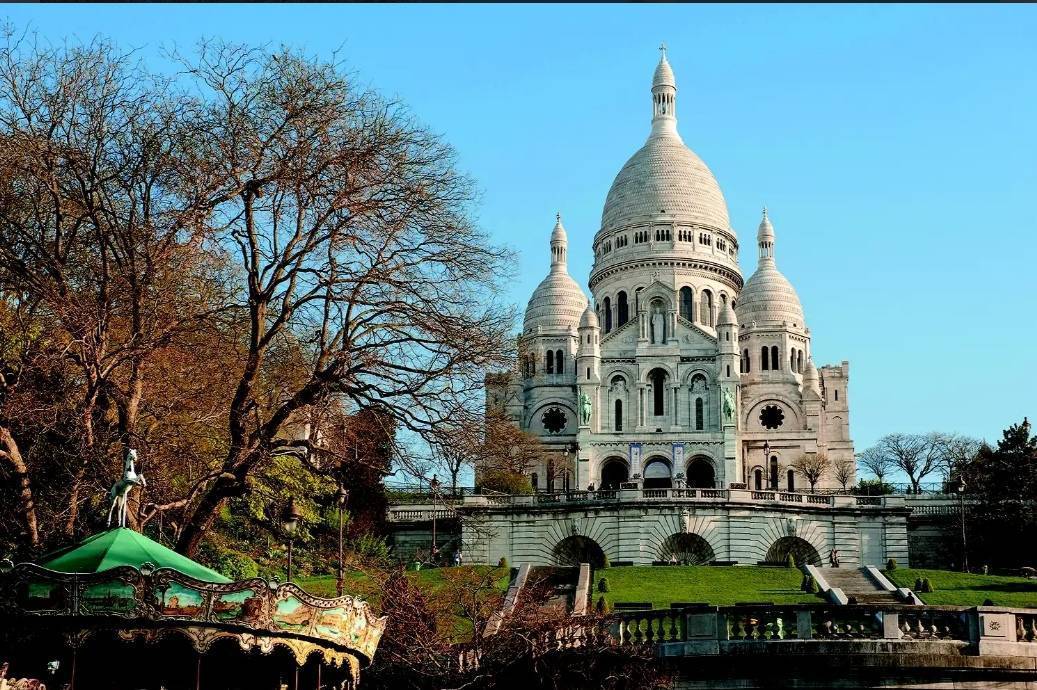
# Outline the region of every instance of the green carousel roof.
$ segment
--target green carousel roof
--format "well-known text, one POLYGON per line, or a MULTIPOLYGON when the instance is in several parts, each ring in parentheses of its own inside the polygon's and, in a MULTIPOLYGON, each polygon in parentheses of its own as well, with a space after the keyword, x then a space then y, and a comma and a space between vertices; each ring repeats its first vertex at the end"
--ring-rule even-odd
POLYGON ((69 573, 95 573, 122 566, 130 566, 138 570, 147 562, 158 568, 170 568, 198 580, 216 583, 226 583, 233 582, 229 578, 186 557, 133 530, 126 528, 115 528, 94 535, 77 544, 50 554, 49 559, 41 564, 46 569, 69 573))

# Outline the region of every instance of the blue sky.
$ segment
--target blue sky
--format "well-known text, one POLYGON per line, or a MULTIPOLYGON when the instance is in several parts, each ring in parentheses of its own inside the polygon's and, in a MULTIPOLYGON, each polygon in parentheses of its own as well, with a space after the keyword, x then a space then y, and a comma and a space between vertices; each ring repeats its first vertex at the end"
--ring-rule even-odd
POLYGON ((285 43, 325 56, 337 48, 362 82, 406 103, 416 115, 456 147, 461 167, 477 180, 482 193, 478 219, 494 237, 519 251, 518 277, 507 289, 520 309, 548 268, 548 238, 556 210, 562 211, 570 240, 570 272, 585 286, 601 208, 613 176, 647 136, 650 114, 649 87, 661 40, 666 42, 678 82, 678 113, 683 139, 711 166, 728 200, 731 221, 742 242, 742 271, 747 278, 755 268, 754 238, 761 205, 767 203, 778 234, 777 260, 803 301, 817 364, 851 361, 851 431, 860 450, 887 432, 955 431, 996 441, 1003 427, 1037 411, 1037 40, 1037 6, 912 5, 908 6, 433 5, 337 6, 295 5, 112 5, 7 5, 0 15, 55 42, 104 34, 162 68, 162 47, 189 47, 204 36, 256 43, 285 43))

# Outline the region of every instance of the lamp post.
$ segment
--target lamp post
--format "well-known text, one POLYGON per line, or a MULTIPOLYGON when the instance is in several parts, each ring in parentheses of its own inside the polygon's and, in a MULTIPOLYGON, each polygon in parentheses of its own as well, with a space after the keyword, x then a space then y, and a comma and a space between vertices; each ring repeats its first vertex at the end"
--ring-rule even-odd
POLYGON ((770 450, 769 441, 765 440, 763 451, 764 456, 763 463, 764 472, 768 479, 768 488, 776 488, 774 485, 776 477, 772 477, 769 464, 769 456, 770 450))
POLYGON ((290 497, 288 502, 283 511, 281 516, 282 522, 282 526, 289 538, 288 545, 287 581, 291 581, 292 577, 293 555, 293 547, 294 537, 299 525, 302 515, 295 504, 294 497, 290 497))
POLYGON ((337 595, 342 597, 343 593, 344 566, 343 553, 343 519, 344 511, 348 498, 348 492, 340 482, 336 495, 336 501, 338 509, 338 554, 337 595))
POLYGON ((963 568, 963 572, 968 572, 966 532, 964 496, 966 486, 963 478, 959 476, 959 480, 957 490, 959 497, 959 505, 961 520, 962 557, 963 568))
POLYGON ((432 544, 430 554, 431 561, 435 564, 437 552, 436 533, 436 514, 438 491, 441 485, 436 474, 434 474, 429 484, 432 494, 432 544))

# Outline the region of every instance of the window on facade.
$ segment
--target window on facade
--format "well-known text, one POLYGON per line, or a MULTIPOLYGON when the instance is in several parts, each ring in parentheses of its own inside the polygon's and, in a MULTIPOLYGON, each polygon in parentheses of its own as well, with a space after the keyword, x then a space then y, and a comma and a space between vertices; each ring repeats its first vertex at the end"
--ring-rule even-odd
POLYGON ((780 363, 778 351, 778 346, 772 346, 771 351, 771 359, 772 365, 774 370, 780 370, 780 363))
POLYGON ((586 378, 588 381, 591 377, 591 369, 588 367, 586 370, 586 378))
POLYGON ((679 294, 679 306, 680 316, 688 321, 693 321, 693 294, 690 287, 685 286, 680 289, 679 294))
POLYGON ((563 353, 560 349, 556 351, 556 373, 560 374, 564 373, 564 366, 563 353))
POLYGON ((762 469, 758 468, 754 472, 754 487, 756 491, 762 490, 763 478, 763 473, 762 469))
POLYGON ((614 425, 615 431, 623 431, 623 405, 622 401, 617 399, 615 403, 614 425))
POLYGON ((695 405, 695 429, 701 431, 704 427, 704 406, 702 398, 696 398, 695 405))
POLYGON ((791 468, 787 472, 787 490, 791 492, 795 491, 795 487, 794 472, 791 468))
POLYGON ((550 350, 546 351, 546 373, 550 374, 554 373, 554 352, 550 350))
POLYGON ((664 387, 666 375, 662 370, 658 369, 652 372, 653 386, 653 394, 654 402, 653 407, 655 416, 662 416, 664 413, 664 387))
POLYGON ((803 369, 803 351, 799 349, 797 356, 797 371, 802 373, 803 369))
POLYGON ((776 490, 778 487, 778 458, 775 456, 771 456, 770 461, 770 488, 776 490))
POLYGON ((617 327, 623 326, 629 319, 629 309, 626 291, 620 291, 617 295, 617 327))
POLYGON ((603 302, 605 333, 609 333, 612 328, 612 318, 611 299, 607 296, 603 302))
POLYGON ((768 429, 777 429, 783 425, 784 413, 782 409, 776 405, 767 405, 761 411, 759 419, 762 426, 768 429))
POLYGON ((729 377, 731 376, 731 370, 730 365, 727 365, 726 368, 726 376, 729 377))
POLYGON ((796 348, 790 348, 790 371, 795 372, 796 370, 796 348))
POLYGON ((765 371, 769 370, 769 349, 766 345, 761 348, 761 370, 765 371))
POLYGON ((835 392, 835 401, 838 401, 839 397, 838 389, 835 389, 834 394, 835 392))
POLYGON ((700 307, 700 311, 699 315, 701 323, 710 327, 714 326, 713 311, 713 296, 710 290, 703 290, 701 294, 700 307))
POLYGON ((743 359, 744 363, 745 373, 749 373, 751 370, 751 360, 748 349, 743 349, 743 359))

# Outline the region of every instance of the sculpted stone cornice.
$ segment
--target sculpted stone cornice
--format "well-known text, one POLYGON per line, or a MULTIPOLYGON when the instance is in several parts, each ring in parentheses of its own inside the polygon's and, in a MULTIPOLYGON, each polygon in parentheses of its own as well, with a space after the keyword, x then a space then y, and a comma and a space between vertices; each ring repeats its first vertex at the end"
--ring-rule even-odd
POLYGON ((715 263, 703 260, 675 259, 634 259, 595 270, 592 274, 589 281, 589 287, 593 291, 598 283, 608 277, 635 269, 670 268, 681 268, 700 271, 713 274, 720 280, 735 290, 741 290, 744 283, 741 275, 734 269, 715 263))

